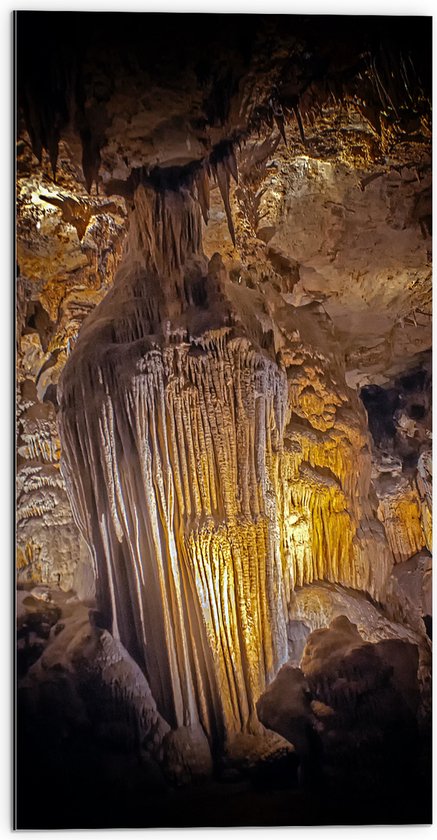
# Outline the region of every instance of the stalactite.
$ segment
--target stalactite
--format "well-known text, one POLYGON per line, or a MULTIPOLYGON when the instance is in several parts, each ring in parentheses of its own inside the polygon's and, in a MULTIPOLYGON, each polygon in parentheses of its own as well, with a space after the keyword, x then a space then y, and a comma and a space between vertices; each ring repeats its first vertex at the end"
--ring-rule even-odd
POLYGON ((231 175, 238 184, 238 177, 237 166, 232 146, 230 143, 224 142, 215 147, 209 158, 209 162, 213 173, 218 185, 225 209, 229 230, 233 244, 236 244, 234 227, 230 202, 230 179, 231 175))
POLYGON ((297 122, 302 143, 306 145, 305 135, 303 125, 302 119, 298 103, 297 102, 293 109, 296 117, 297 122))
MULTIPOLYGON (((225 210, 229 231, 235 246, 235 234, 230 197, 231 176, 237 185, 239 180, 237 161, 234 148, 237 141, 226 140, 215 145, 208 156, 203 159, 181 167, 143 168, 133 170, 127 181, 111 180, 106 184, 105 190, 108 195, 115 194, 122 195, 135 202, 138 211, 140 185, 144 190, 148 198, 142 202, 144 209, 141 227, 144 248, 151 248, 151 257, 163 249, 169 253, 169 242, 173 241, 175 250, 173 264, 168 267, 181 267, 183 254, 178 254, 180 231, 176 229, 180 222, 188 222, 188 235, 195 219, 194 203, 198 202, 205 225, 209 218, 211 179, 218 185, 225 210), (192 196, 193 202, 193 213, 187 214, 187 201, 183 199, 184 209, 182 213, 181 194, 192 196), (155 197, 150 199, 151 193, 155 197)), ((200 227, 196 221, 193 231, 192 251, 199 250, 200 227)), ((92 179, 87 189, 91 189, 92 179)), ((185 241, 185 228, 182 232, 185 241)))
POLYGON ((207 224, 209 218, 210 200, 210 192, 209 175, 207 170, 207 166, 206 164, 198 170, 196 181, 198 200, 201 208, 202 214, 205 224, 207 224))
POLYGON ((40 423, 35 430, 27 431, 22 433, 21 439, 25 447, 27 456, 31 459, 37 460, 40 458, 46 462, 54 462, 58 460, 59 454, 57 441, 51 434, 51 430, 48 426, 40 423))

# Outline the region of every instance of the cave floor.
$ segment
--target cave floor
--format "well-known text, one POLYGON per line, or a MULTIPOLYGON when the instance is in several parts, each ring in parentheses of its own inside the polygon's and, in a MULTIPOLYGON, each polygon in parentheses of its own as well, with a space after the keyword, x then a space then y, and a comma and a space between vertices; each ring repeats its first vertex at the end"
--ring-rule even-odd
MULTIPOLYGON (((89 721, 75 718, 74 708, 60 702, 38 705, 34 697, 22 704, 19 692, 16 713, 16 828, 24 829, 142 828, 346 825, 376 825, 426 824, 432 821, 431 757, 429 732, 404 731, 387 732, 380 753, 368 746, 349 752, 345 759, 326 760, 301 772, 298 786, 292 786, 289 779, 277 775, 261 785, 239 772, 182 787, 169 786, 156 762, 126 746, 122 748, 102 739, 89 721)), ((52 590, 52 602, 30 600, 24 586, 19 597, 18 620, 25 607, 26 622, 21 632, 37 629, 40 636, 44 627, 46 635, 62 613, 62 621, 77 618, 87 607, 68 594, 52 590)), ((28 661, 25 646, 17 663, 24 674, 40 651, 37 647, 28 649, 32 659, 28 661)), ((56 667, 46 685, 46 700, 56 698, 51 680, 56 680, 56 667)))
POLYGON ((286 788, 256 789, 247 778, 232 783, 210 781, 190 787, 170 788, 152 771, 130 755, 115 754, 102 748, 97 750, 92 740, 88 744, 75 741, 61 748, 32 753, 30 743, 18 745, 18 794, 17 827, 21 829, 210 827, 422 824, 431 822, 431 785, 427 788, 420 780, 431 775, 418 774, 407 760, 395 779, 375 780, 363 785, 362 778, 337 774, 332 779, 322 778, 316 783, 294 789, 286 788))

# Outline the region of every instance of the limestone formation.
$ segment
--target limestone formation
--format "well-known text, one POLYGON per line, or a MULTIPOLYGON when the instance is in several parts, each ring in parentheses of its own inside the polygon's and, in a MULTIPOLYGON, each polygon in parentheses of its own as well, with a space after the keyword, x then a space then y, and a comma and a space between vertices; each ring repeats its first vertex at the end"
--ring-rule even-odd
POLYGON ((422 549, 425 545, 426 539, 423 529, 420 500, 416 488, 411 486, 407 480, 398 477, 397 481, 383 484, 380 490, 381 494, 378 507, 378 517, 383 524, 394 557, 397 562, 405 561, 422 549))
POLYGON ((236 16, 53 14, 25 12, 17 19, 17 550, 20 753, 27 767, 19 787, 38 804, 43 783, 33 786, 31 754, 53 781, 56 803, 37 826, 62 827, 71 786, 81 828, 93 823, 94 776, 100 814, 118 814, 122 825, 163 825, 160 808, 182 826, 213 812, 241 820, 240 801, 256 821, 251 791, 268 788, 289 790, 284 824, 319 806, 322 823, 346 814, 360 792, 375 819, 393 817, 397 788, 405 802, 408 785, 399 768, 411 765, 420 820, 425 814, 431 666, 432 427, 431 416, 431 99, 429 23, 426 19, 253 15, 236 16), (237 785, 235 797, 216 793, 224 784, 237 785))
POLYGON ((425 543, 429 551, 432 551, 432 460, 430 450, 422 452, 418 462, 416 483, 420 499, 421 511, 421 519, 425 543))
MULTIPOLYGON (((22 634, 32 626, 41 630, 45 622, 52 626, 41 657, 27 670, 20 684, 19 703, 30 704, 31 714, 44 719, 48 716, 45 704, 65 703, 62 714, 73 734, 86 725, 92 725, 97 740, 137 750, 144 749, 153 756, 162 756, 162 746, 169 727, 159 714, 143 673, 124 648, 106 631, 90 623, 89 610, 76 598, 69 598, 58 592, 53 599, 49 592, 46 596, 48 600, 37 609, 34 605, 35 589, 23 600, 20 623, 22 634)), ((56 727, 63 724, 56 721, 53 725, 56 738, 56 727)))
POLYGON ((60 427, 64 453, 63 469, 77 522, 94 555, 98 600, 111 630, 143 664, 160 710, 172 727, 196 727, 200 721, 211 741, 239 733, 260 731, 254 703, 287 658, 288 607, 294 587, 321 578, 363 589, 382 601, 393 561, 368 500, 371 466, 364 414, 355 395, 346 386, 323 312, 297 316, 278 294, 267 303, 259 293, 233 285, 217 254, 207 265, 200 251, 199 211, 188 191, 155 193, 140 185, 136 190, 127 251, 113 288, 84 326, 62 377, 60 427))
POLYGON ((75 526, 59 467, 60 445, 56 419, 58 380, 75 340, 82 321, 106 292, 119 259, 124 236, 122 203, 82 196, 82 188, 64 143, 60 147, 59 163, 60 173, 57 185, 50 184, 36 165, 25 138, 17 149, 17 257, 19 268, 17 303, 17 554, 18 580, 22 582, 49 583, 66 591, 73 588, 85 596, 92 594, 94 585, 90 574, 91 566, 88 549, 75 526))

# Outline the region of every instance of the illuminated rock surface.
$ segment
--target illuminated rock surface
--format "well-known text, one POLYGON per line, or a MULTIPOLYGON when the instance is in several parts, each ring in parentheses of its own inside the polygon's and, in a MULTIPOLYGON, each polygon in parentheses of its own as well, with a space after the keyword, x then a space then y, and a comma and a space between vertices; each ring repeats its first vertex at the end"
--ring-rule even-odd
POLYGON ((397 562, 405 561, 425 546, 426 540, 422 525, 422 521, 420 500, 416 489, 410 486, 408 482, 401 479, 396 482, 383 484, 382 482, 380 501, 378 508, 378 517, 384 526, 391 549, 397 562))
POLYGON ((141 17, 72 16, 63 19, 29 14, 19 33, 17 180, 17 558, 22 791, 33 797, 38 826, 20 808, 22 827, 185 825, 307 824, 311 819, 339 824, 362 816, 374 822, 425 821, 428 810, 430 689, 432 497, 431 428, 431 147, 426 20, 357 20, 252 17, 180 18, 141 17), (54 814, 38 813, 44 775, 56 780, 54 814), (34 789, 33 755, 45 769, 34 789), (50 43, 43 66, 35 52, 39 43, 50 43), (411 767, 411 791, 398 768, 411 767), (71 817, 67 789, 79 810, 71 817))
POLYGON ((127 250, 113 289, 85 324, 61 381, 61 427, 64 450, 63 468, 78 523, 94 554, 97 574, 97 597, 112 633, 141 658, 162 715, 174 727, 202 725, 211 739, 260 730, 254 707, 260 694, 287 658, 286 613, 294 587, 322 578, 364 590, 383 601, 393 559, 368 500, 371 464, 364 415, 355 394, 347 388, 323 312, 300 317, 274 293, 267 308, 258 292, 233 286, 217 254, 207 263, 200 256, 198 211, 188 193, 157 196, 141 187, 136 192, 127 250), (161 242, 156 213, 173 236, 161 242))
POLYGON ((421 518, 426 547, 432 552, 432 457, 429 449, 421 454, 418 463, 416 481, 421 504, 421 518))
POLYGON ((82 322, 110 287, 124 236, 123 222, 125 214, 123 202, 84 196, 77 168, 72 165, 68 148, 61 142, 59 153, 59 171, 56 185, 45 176, 31 152, 26 135, 17 145, 17 448, 17 544, 19 581, 60 585, 65 592, 73 588, 85 597, 93 591, 89 553, 74 522, 59 467, 60 445, 56 420, 58 380, 82 322))

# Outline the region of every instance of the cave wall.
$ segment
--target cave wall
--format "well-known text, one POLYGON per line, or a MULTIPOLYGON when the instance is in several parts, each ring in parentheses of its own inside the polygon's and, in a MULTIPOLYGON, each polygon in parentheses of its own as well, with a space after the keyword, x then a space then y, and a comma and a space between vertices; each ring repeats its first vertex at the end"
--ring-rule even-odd
POLYGON ((429 574, 424 547, 431 548, 430 373, 426 355, 431 343, 431 176, 429 94, 417 26, 400 21, 394 29, 384 18, 378 28, 346 38, 347 23, 295 21, 295 28, 253 18, 243 34, 239 20, 225 46, 218 26, 211 43, 189 27, 186 41, 171 26, 167 38, 177 45, 163 62, 157 44, 145 55, 140 26, 129 44, 119 37, 97 26, 94 14, 76 52, 65 49, 65 31, 57 38, 48 66, 62 69, 59 90, 47 69, 29 76, 35 48, 30 15, 20 52, 17 163, 17 262, 18 582, 52 584, 89 598, 96 595, 104 628, 123 644, 145 672, 160 713, 175 730, 202 725, 212 743, 244 731, 259 732, 256 701, 289 656, 290 622, 298 591, 319 581, 360 591, 420 633, 422 611, 404 587, 403 567, 415 555, 414 575, 429 574), (385 434, 377 436, 378 419, 363 395, 373 387, 389 405, 385 434), (422 386, 413 372, 427 371, 422 386))
POLYGON ((125 210, 122 202, 82 196, 83 189, 78 168, 72 163, 70 150, 62 142, 59 151, 57 184, 48 177, 48 159, 41 168, 30 148, 28 136, 24 133, 17 145, 17 361, 17 581, 60 585, 66 592, 72 588, 91 595, 93 589, 89 552, 75 525, 60 468, 61 451, 57 423, 58 400, 57 391, 59 376, 72 349, 82 322, 110 288, 115 268, 119 260, 125 235, 125 210))

